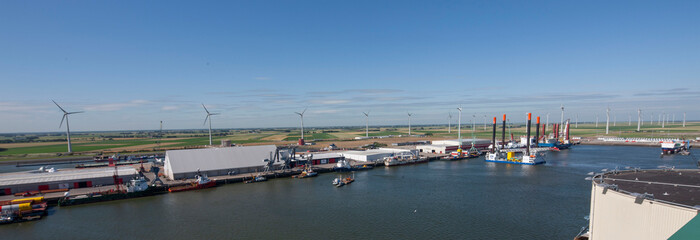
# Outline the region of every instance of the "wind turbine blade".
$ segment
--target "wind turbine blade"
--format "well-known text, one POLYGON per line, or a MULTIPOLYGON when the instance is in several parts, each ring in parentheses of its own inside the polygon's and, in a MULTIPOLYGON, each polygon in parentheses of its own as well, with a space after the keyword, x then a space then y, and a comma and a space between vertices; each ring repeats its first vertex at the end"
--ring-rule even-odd
POLYGON ((63 127, 62 126, 63 121, 66 119, 67 115, 68 114, 64 114, 62 119, 59 125, 59 128, 63 127))
POLYGON ((203 125, 206 125, 206 123, 210 115, 208 114, 205 119, 203 125))
POLYGON ((308 108, 307 106, 302 112, 300 115, 303 115, 308 108))
POLYGON ((202 102, 203 109, 204 108, 208 115, 210 114, 208 110, 202 102))
POLYGON ((302 114, 303 116, 303 113, 295 112, 295 114, 297 114, 301 116, 302 114))
POLYGON ((78 111, 76 112, 69 112, 65 114, 71 114, 84 113, 84 111, 78 111))
POLYGON ((221 113, 211 113, 208 115, 219 115, 221 113))
POLYGON ((67 111, 66 111, 59 105, 53 100, 52 99, 53 104, 54 102, 56 106, 60 108, 59 109, 65 113, 67 113, 67 111))

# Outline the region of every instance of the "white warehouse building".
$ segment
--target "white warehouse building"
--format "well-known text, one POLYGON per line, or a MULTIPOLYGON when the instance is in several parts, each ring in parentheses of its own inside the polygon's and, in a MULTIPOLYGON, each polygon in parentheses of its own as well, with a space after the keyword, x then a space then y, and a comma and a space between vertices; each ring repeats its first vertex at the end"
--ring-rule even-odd
POLYGON ((358 161, 373 162, 381 160, 385 157, 389 157, 394 156, 398 153, 407 153, 409 152, 417 155, 419 150, 411 149, 406 149, 384 148, 380 148, 376 149, 371 149, 364 151, 349 151, 341 152, 339 153, 347 159, 350 159, 358 161))
MULTIPOLYGON (((167 178, 173 180, 187 178, 192 178, 199 172, 211 176, 226 175, 232 172, 236 174, 254 172, 263 170, 266 164, 265 159, 269 159, 272 153, 273 157, 277 149, 276 145, 263 145, 261 146, 228 147, 184 150, 176 150, 166 151, 164 166, 164 173, 167 178)), ((275 166, 280 167, 284 163, 276 162, 275 166)))

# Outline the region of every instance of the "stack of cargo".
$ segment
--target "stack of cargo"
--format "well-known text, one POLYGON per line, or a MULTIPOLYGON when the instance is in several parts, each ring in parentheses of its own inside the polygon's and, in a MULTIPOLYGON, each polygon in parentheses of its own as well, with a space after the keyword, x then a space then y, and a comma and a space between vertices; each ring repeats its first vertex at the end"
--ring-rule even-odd
POLYGON ((6 201, 0 201, 0 223, 8 223, 32 220, 39 219, 46 214, 47 204, 43 197, 35 197, 29 198, 18 199, 6 201))

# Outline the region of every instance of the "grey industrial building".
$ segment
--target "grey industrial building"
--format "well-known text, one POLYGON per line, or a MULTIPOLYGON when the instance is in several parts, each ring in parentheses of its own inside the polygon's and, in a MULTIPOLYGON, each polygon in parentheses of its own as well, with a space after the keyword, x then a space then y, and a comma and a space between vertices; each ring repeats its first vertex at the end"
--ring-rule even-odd
MULTIPOLYGON (((111 167, 107 168, 75 169, 60 169, 52 172, 40 170, 0 174, 0 195, 8 195, 20 192, 57 189, 67 189, 98 186, 103 185, 110 185, 114 184, 114 179, 115 169, 111 167)), ((118 180, 124 181, 133 178, 138 172, 132 167, 118 167, 118 180)))
MULTIPOLYGON (((174 150, 166 151, 164 166, 164 173, 167 178, 172 180, 188 178, 193 178, 198 172, 210 176, 216 176, 225 175, 233 173, 237 174, 246 173, 250 173, 263 170, 266 164, 265 159, 269 159, 276 152, 277 148, 275 145, 264 145, 260 146, 223 147, 215 148, 196 149, 184 150, 174 150)), ((278 168, 282 166, 282 162, 274 162, 275 167, 278 168)))

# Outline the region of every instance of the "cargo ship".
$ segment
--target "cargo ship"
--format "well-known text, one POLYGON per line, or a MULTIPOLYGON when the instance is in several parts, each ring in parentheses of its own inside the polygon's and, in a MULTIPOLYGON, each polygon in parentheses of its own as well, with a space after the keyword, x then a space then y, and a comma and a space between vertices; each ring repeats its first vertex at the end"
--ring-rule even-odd
POLYGON ((58 206, 67 206, 91 203, 124 199, 141 197, 150 196, 166 192, 164 187, 149 186, 147 181, 142 177, 138 177, 129 181, 126 185, 126 189, 117 188, 116 190, 112 189, 105 191, 91 193, 72 196, 67 192, 65 196, 58 201, 58 206))
POLYGON ((0 201, 0 224, 4 224, 18 222, 28 221, 40 219, 47 214, 47 203, 44 199, 44 197, 35 197, 33 198, 27 198, 4 201, 0 201))
POLYGON ((196 181, 184 186, 180 186, 172 187, 167 190, 170 192, 177 192, 193 190, 208 188, 216 186, 216 182, 215 181, 211 181, 206 175, 197 175, 196 177, 196 181))

